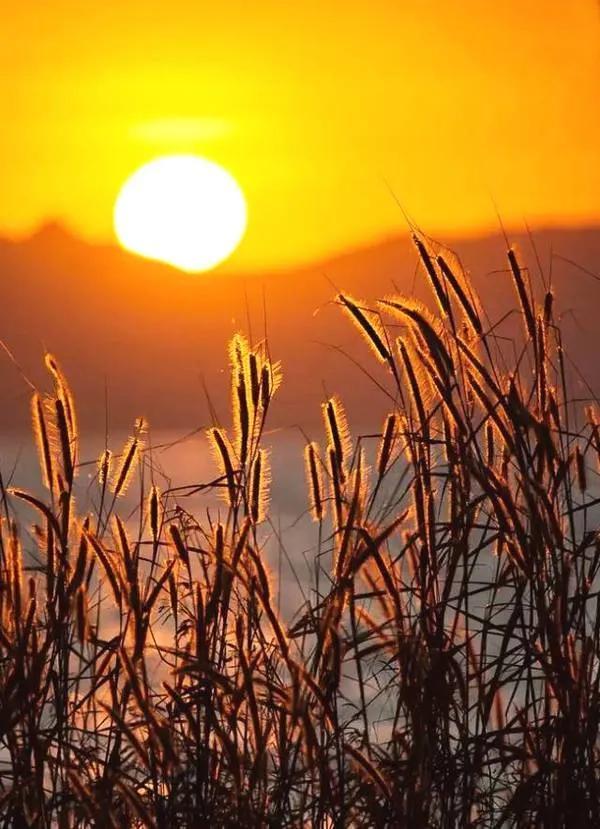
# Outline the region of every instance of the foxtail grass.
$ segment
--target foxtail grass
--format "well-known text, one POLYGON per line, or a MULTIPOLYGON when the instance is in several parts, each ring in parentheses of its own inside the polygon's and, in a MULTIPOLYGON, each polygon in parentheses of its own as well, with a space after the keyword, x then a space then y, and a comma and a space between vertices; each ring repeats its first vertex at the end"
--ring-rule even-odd
POLYGON ((453 255, 415 233, 416 255, 431 293, 431 308, 404 296, 392 295, 371 306, 342 292, 336 300, 386 371, 388 414, 363 435, 353 430, 338 394, 323 402, 321 432, 307 438, 304 454, 307 494, 303 544, 315 536, 301 607, 290 607, 273 560, 273 538, 288 551, 268 498, 287 482, 270 478, 266 426, 282 375, 266 344, 235 335, 230 345, 231 411, 227 423, 214 422, 206 434, 217 467, 212 479, 191 489, 205 501, 195 510, 177 489, 159 485, 142 419, 121 451, 106 447, 91 478, 89 504, 74 496, 82 469, 75 401, 56 358, 46 356, 50 391, 34 393, 30 410, 44 496, 16 488, 0 492, 4 510, 0 525, 0 813, 3 826, 134 827, 258 826, 321 827, 579 827, 600 825, 600 658, 599 421, 595 408, 571 400, 569 366, 553 291, 536 291, 514 251, 508 250, 508 271, 521 324, 513 350, 504 345, 515 329, 489 324, 490 311, 453 255))

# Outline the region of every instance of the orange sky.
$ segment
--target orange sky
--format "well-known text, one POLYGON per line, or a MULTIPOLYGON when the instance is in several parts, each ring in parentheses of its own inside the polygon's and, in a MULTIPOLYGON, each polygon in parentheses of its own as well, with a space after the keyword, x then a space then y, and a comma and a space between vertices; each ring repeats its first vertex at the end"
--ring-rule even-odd
POLYGON ((270 0, 205 2, 201 0, 108 0, 86 3, 77 0, 0 0, 1 168, 0 234, 22 234, 48 218, 60 218, 87 238, 112 238, 112 206, 121 183, 136 167, 155 156, 172 152, 198 152, 226 166, 239 179, 249 202, 249 232, 229 267, 250 267, 299 262, 387 235, 403 227, 402 216, 386 188, 386 179, 413 217, 428 231, 478 230, 495 224, 493 200, 507 222, 586 222, 600 220, 600 15, 597 0, 454 0, 371 0, 362 3, 351 0, 270 0))

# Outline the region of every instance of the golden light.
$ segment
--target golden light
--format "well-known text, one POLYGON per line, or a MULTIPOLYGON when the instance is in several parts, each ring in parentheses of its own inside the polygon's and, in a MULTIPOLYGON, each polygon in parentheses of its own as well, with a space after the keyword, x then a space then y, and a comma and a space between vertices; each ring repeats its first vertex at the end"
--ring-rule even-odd
POLYGON ((115 203, 114 224, 118 240, 124 248, 147 258, 162 261, 189 272, 209 271, 230 256, 239 244, 245 232, 247 220, 246 202, 240 187, 230 173, 216 163, 195 155, 174 155, 157 158, 138 169, 124 184, 115 203))

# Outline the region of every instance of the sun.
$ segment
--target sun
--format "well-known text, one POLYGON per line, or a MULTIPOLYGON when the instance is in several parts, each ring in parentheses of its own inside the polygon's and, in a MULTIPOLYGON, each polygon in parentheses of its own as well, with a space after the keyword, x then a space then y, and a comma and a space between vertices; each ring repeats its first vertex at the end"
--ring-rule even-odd
POLYGON ((115 203, 114 226, 118 240, 125 249, 145 257, 167 263, 187 272, 198 272, 210 270, 229 257, 237 247, 245 233, 247 222, 246 202, 241 188, 231 174, 218 164, 196 155, 173 155, 160 157, 142 166, 125 181, 115 203))

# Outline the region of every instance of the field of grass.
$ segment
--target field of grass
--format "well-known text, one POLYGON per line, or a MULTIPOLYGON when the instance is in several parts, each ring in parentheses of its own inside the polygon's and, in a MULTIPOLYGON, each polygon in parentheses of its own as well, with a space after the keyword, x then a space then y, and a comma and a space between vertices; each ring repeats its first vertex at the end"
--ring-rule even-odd
POLYGON ((4 826, 111 827, 534 827, 600 826, 599 738, 600 628, 597 473, 600 431, 593 400, 572 400, 571 367, 563 347, 551 286, 522 269, 513 250, 508 252, 507 273, 515 287, 515 314, 510 338, 503 331, 513 320, 491 321, 456 259, 417 234, 415 246, 432 292, 435 314, 397 294, 370 308, 343 294, 336 301, 388 374, 389 416, 360 439, 350 434, 340 396, 323 403, 324 441, 306 445, 307 506, 314 520, 313 576, 300 607, 279 612, 276 581, 267 567, 266 544, 275 531, 269 517, 270 464, 263 437, 281 373, 265 342, 249 343, 239 334, 231 341, 232 424, 210 429, 216 473, 196 494, 219 497, 221 505, 192 513, 176 493, 147 484, 147 427, 139 420, 127 445, 99 458, 89 505, 74 500, 79 463, 75 401, 55 358, 46 357, 53 392, 34 396, 31 404, 45 497, 1 485, 0 588, 0 820, 4 826), (124 493, 139 488, 138 508, 123 510, 124 493))

